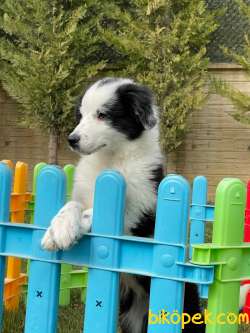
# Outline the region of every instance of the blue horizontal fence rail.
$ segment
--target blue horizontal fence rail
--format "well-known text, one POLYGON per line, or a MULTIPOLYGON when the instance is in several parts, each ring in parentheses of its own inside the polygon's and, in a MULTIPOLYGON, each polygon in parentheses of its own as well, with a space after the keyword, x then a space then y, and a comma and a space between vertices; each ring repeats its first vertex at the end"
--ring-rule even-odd
MULTIPOLYGON (((184 283, 189 282, 207 286, 213 282, 214 271, 213 266, 203 266, 190 264, 185 261, 188 248, 186 244, 190 189, 186 180, 182 176, 171 175, 165 178, 160 185, 157 203, 157 211, 155 239, 131 237, 123 235, 125 193, 126 189, 124 178, 116 171, 105 171, 98 178, 96 183, 92 232, 83 237, 78 244, 68 251, 49 252, 42 249, 40 243, 51 219, 65 202, 65 177, 62 170, 54 166, 48 166, 43 169, 37 179, 37 195, 35 209, 34 225, 8 223, 8 216, 11 176, 9 169, 6 165, 0 163, 0 215, 1 219, 0 228, 0 259, 1 287, 3 286, 4 264, 4 257, 11 256, 31 259, 25 328, 25 333, 51 333, 56 331, 59 291, 60 263, 89 266, 89 280, 87 292, 86 308, 84 320, 84 333, 98 332, 107 333, 116 333, 117 329, 119 278, 121 272, 133 273, 151 277, 150 309, 157 312, 167 307, 168 311, 175 310, 182 312, 184 283)), ((181 333, 180 325, 171 324, 164 327, 164 333, 181 333)), ((162 333, 162 325, 149 325, 148 333, 162 333)), ((0 302, 2 309, 2 296, 0 302)))

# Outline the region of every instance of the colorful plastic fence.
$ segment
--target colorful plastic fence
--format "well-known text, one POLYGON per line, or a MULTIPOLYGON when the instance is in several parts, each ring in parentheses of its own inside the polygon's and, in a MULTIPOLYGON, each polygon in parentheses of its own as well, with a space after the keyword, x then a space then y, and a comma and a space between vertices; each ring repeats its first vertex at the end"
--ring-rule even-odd
MULTIPOLYGON (((21 162, 17 162, 15 167, 11 160, 4 160, 3 162, 13 169, 14 173, 13 178, 13 185, 10 204, 10 212, 11 222, 20 223, 28 222, 29 223, 33 223, 34 217, 34 211, 36 188, 37 177, 42 169, 47 164, 42 162, 37 164, 34 169, 33 175, 32 192, 30 193, 27 192, 28 184, 28 164, 21 162)), ((21 260, 17 258, 10 257, 8 259, 6 276, 5 281, 4 300, 5 306, 7 310, 17 310, 19 305, 20 299, 23 292, 26 293, 27 289, 27 273, 22 273, 21 260)), ((77 269, 73 268, 72 265, 64 264, 61 268, 60 302, 60 305, 68 305, 70 302, 70 290, 77 288, 81 289, 82 302, 85 302, 86 295, 87 275, 87 268, 77 269)), ((64 167, 64 171, 66 176, 67 192, 66 200, 70 200, 73 184, 74 166, 69 164, 64 167)))
MULTIPOLYGON (((157 203, 157 215, 154 239, 123 236, 124 210, 126 185, 122 176, 114 171, 106 171, 99 176, 96 183, 92 232, 81 239, 79 243, 68 251, 48 252, 41 249, 40 242, 52 218, 65 202, 66 187, 65 176, 61 169, 51 166, 44 167, 38 176, 34 225, 8 223, 11 180, 11 171, 5 164, 0 164, 0 258, 0 275, 3 287, 5 257, 10 255, 30 259, 30 270, 25 327, 25 333, 53 333, 56 329, 60 282, 60 264, 65 263, 89 267, 89 272, 84 327, 84 333, 100 332, 105 333, 116 333, 117 327, 119 288, 119 276, 121 272, 151 276, 150 309, 154 314, 163 311, 183 313, 183 294, 185 282, 197 283, 204 286, 209 286, 208 308, 215 317, 222 312, 238 313, 238 303, 240 280, 250 279, 249 266, 250 245, 242 242, 243 234, 245 199, 245 186, 237 179, 225 179, 218 185, 215 202, 215 217, 212 244, 194 245, 192 260, 194 264, 186 261, 187 247, 187 226, 189 214, 190 187, 186 180, 181 176, 171 175, 164 179, 159 188, 157 203)), ((208 323, 206 333, 237 333, 238 321, 230 324, 208 323)), ((181 333, 181 323, 172 322, 163 327, 165 333, 181 333)), ((161 324, 149 324, 147 333, 162 333, 163 328, 161 324)), ((195 216, 199 227, 199 219, 203 221, 202 211, 207 217, 209 209, 201 205, 200 213, 198 207, 195 216)), ((194 208, 190 211, 194 214, 194 208)))

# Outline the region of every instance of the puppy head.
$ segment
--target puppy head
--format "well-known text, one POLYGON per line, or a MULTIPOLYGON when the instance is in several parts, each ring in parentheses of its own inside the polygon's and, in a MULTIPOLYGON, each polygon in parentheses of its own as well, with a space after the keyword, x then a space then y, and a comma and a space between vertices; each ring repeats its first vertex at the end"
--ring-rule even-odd
POLYGON ((140 137, 143 132, 150 129, 156 125, 156 108, 154 105, 152 93, 147 87, 136 84, 131 79, 113 78, 106 78, 98 81, 89 88, 81 99, 76 111, 78 124, 69 136, 68 140, 71 148, 77 151, 81 154, 91 154, 105 147, 112 149, 126 140, 134 140, 140 137))

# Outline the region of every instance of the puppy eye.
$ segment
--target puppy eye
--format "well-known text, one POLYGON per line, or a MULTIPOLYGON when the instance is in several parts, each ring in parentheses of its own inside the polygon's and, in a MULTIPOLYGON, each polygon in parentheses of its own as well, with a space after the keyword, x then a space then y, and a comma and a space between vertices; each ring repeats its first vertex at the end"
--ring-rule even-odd
POLYGON ((100 120, 102 120, 106 118, 106 114, 100 111, 97 111, 97 118, 100 120))

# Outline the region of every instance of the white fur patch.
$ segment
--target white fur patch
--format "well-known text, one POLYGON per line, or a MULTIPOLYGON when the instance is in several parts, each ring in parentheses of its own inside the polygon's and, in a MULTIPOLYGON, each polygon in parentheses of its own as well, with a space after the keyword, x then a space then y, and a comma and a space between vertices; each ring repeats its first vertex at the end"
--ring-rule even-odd
POLYGON ((105 169, 111 169, 118 170, 125 178, 127 186, 126 208, 125 217, 125 230, 127 234, 130 228, 134 226, 142 214, 146 211, 154 210, 156 205, 156 196, 151 179, 152 177, 152 168, 162 164, 162 157, 160 151, 158 140, 158 127, 152 129, 144 132, 138 140, 126 141, 120 141, 114 140, 113 149, 103 149, 91 155, 83 156, 80 160, 76 168, 73 192, 73 200, 83 204, 86 209, 93 207, 93 197, 96 177, 105 169))

